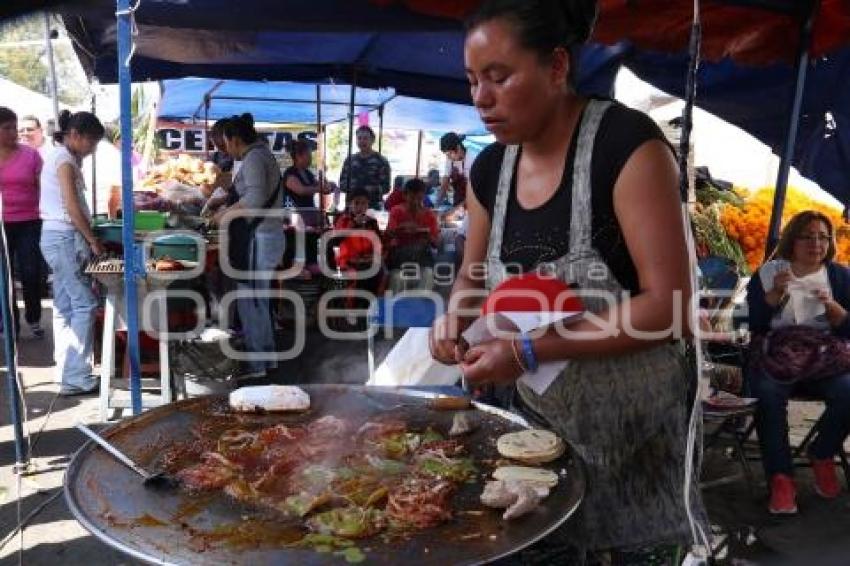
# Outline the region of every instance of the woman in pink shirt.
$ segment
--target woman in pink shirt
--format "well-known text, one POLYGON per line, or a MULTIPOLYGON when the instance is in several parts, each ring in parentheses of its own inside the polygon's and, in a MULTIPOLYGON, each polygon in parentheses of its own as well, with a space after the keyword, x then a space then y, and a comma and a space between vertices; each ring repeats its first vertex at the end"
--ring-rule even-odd
MULTIPOLYGON (((40 327, 41 311, 41 271, 42 261, 39 246, 41 223, 39 212, 40 185, 39 180, 42 167, 42 159, 37 150, 18 142, 17 117, 13 110, 0 106, 0 193, 2 197, 2 218, 10 264, 21 281, 25 306, 25 319, 35 337, 42 338, 45 331, 40 327)), ((20 314, 14 302, 16 333, 20 326, 20 314)))

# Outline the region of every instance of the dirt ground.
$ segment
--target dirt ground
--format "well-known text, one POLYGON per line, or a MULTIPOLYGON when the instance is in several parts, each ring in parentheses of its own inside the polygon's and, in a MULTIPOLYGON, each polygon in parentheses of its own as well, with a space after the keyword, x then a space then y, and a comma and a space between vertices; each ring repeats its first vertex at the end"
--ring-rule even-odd
MULTIPOLYGON (((44 318, 49 336, 39 341, 30 337, 25 329, 19 343, 18 364, 23 377, 32 459, 29 473, 22 477, 12 473, 15 459, 9 413, 8 390, 5 381, 0 389, 0 545, 0 564, 84 566, 133 564, 137 563, 102 543, 84 529, 72 516, 61 492, 64 470, 73 454, 85 441, 73 425, 78 422, 101 426, 96 396, 64 398, 57 396, 58 388, 53 376, 49 302, 45 302, 44 318), (20 518, 27 518, 25 530, 12 537, 20 518)), ((774 518, 766 512, 766 492, 755 446, 749 446, 748 450, 757 483, 751 488, 743 478, 733 479, 730 483, 704 490, 703 495, 712 525, 715 546, 722 547, 717 559, 722 564, 850 564, 850 497, 846 492, 836 500, 826 503, 813 493, 810 470, 798 468, 800 515, 789 518, 774 518)), ((367 376, 366 348, 364 343, 331 343, 311 337, 302 356, 281 369, 276 378, 279 382, 330 382, 363 383, 367 376)), ((816 403, 793 403, 791 409, 792 437, 799 440, 811 426, 822 408, 816 403)), ((738 464, 722 449, 709 451, 705 456, 704 478, 709 479, 739 472, 738 464)), ((385 352, 389 344, 383 344, 380 350, 385 352)))

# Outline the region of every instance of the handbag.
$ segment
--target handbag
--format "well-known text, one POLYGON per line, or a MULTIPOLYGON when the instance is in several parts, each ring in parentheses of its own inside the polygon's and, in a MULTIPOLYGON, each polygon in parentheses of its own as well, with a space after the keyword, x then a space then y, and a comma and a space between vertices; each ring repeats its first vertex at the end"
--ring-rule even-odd
MULTIPOLYGON (((231 220, 228 226, 228 242, 227 251, 231 266, 236 270, 245 271, 251 268, 250 262, 252 257, 251 250, 254 234, 257 228, 265 218, 261 217, 252 218, 241 216, 231 220)), ((281 183, 279 182, 276 189, 262 207, 263 210, 271 208, 281 190, 281 183)))
POLYGON ((753 357, 752 364, 757 368, 762 370, 778 381, 787 383, 826 378, 850 372, 850 342, 835 335, 831 332, 802 325, 793 325, 772 330, 762 336, 753 337, 752 347, 753 357))

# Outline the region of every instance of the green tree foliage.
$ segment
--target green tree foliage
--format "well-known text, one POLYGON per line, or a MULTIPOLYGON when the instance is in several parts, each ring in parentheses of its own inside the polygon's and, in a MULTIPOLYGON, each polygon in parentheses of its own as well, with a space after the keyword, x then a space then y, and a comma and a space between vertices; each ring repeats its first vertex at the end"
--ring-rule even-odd
MULTIPOLYGON (((0 23, 0 76, 40 93, 49 95, 49 70, 44 42, 45 36, 44 18, 42 13, 36 13, 27 16, 0 23)), ((77 58, 71 46, 66 32, 60 20, 51 16, 51 26, 58 34, 58 41, 53 42, 54 59, 57 76, 59 100, 74 107, 83 104, 89 97, 88 83, 77 58)))
MULTIPOLYGON (((48 92, 48 68, 42 60, 44 53, 44 46, 38 46, 23 44, 19 46, 11 45, 3 45, 0 49, 0 76, 35 91, 44 93, 48 92)), ((41 19, 34 17, 24 17, 0 23, 0 44, 11 44, 33 40, 43 39, 44 35, 43 24, 39 26, 41 19)))

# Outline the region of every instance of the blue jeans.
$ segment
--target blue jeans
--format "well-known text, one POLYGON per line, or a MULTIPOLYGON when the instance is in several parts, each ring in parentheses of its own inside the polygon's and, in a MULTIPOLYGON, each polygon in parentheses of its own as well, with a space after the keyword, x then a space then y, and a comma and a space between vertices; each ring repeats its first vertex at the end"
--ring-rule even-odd
POLYGON ((804 396, 825 401, 826 407, 817 424, 818 431, 808 450, 810 456, 816 459, 829 459, 834 457, 850 432, 850 373, 829 378, 805 381, 794 384, 786 384, 775 380, 765 373, 753 371, 749 378, 751 392, 759 401, 756 416, 756 423, 765 472, 768 478, 777 473, 792 475, 793 465, 788 434, 787 404, 790 396, 804 396))
MULTIPOLYGON (((276 346, 269 299, 266 295, 257 297, 241 298, 236 301, 238 313, 244 334, 246 352, 267 355, 276 351, 276 346)), ((252 271, 270 271, 278 267, 283 257, 284 247, 283 234, 267 234, 260 232, 255 235, 252 245, 250 263, 252 271)), ((266 277, 255 277, 251 280, 237 282, 237 290, 252 290, 261 292, 271 288, 271 279, 266 277)), ((250 360, 247 364, 250 372, 261 372, 278 367, 274 360, 250 360)))
POLYGON ((90 252, 88 245, 78 232, 46 230, 41 233, 40 245, 42 253, 53 274, 53 313, 54 355, 62 386, 68 388, 89 388, 94 382, 91 362, 93 343, 93 320, 97 302, 92 290, 90 279, 82 273, 90 252))

